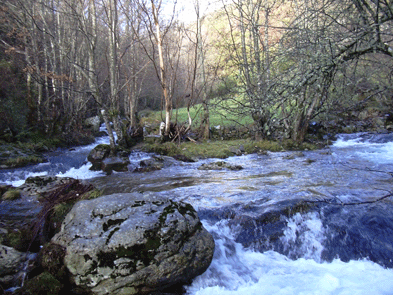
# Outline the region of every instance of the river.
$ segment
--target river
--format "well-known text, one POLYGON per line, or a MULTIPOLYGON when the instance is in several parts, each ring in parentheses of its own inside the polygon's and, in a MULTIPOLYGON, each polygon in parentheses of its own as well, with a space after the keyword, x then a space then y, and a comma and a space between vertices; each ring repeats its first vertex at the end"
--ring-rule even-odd
MULTIPOLYGON (((99 138, 95 144, 70 150, 60 150, 48 155, 49 162, 22 169, 0 171, 0 182, 17 186, 22 184, 27 177, 37 175, 56 175, 88 180, 106 193, 139 191, 147 193, 151 192, 192 204, 198 212, 205 227, 214 236, 216 248, 212 264, 204 274, 195 279, 187 289, 187 294, 361 294, 393 294, 393 197, 387 197, 392 189, 393 134, 379 134, 359 133, 339 136, 332 145, 322 150, 298 152, 281 152, 230 157, 224 161, 231 164, 241 165, 244 169, 238 171, 222 170, 198 170, 201 164, 218 161, 218 159, 207 159, 192 163, 178 162, 161 170, 148 173, 136 173, 126 172, 109 175, 89 170, 90 164, 86 162, 86 156, 96 144, 107 142, 107 138, 99 138), (281 214, 282 208, 295 208, 299 203, 310 210, 291 214, 281 214)), ((134 151, 130 156, 131 166, 137 167, 140 160, 149 158, 154 155, 134 151)))

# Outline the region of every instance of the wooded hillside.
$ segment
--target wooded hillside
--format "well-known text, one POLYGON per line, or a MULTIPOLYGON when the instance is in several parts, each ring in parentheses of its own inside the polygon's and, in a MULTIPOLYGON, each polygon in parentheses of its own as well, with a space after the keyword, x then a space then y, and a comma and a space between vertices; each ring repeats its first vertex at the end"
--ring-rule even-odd
POLYGON ((113 122, 114 130, 121 136, 120 118, 126 118, 131 126, 138 126, 138 113, 147 109, 164 111, 162 120, 168 124, 174 120, 174 109, 200 104, 198 129, 205 138, 209 136, 209 113, 219 108, 223 115, 233 113, 241 120, 248 115, 255 121, 251 127, 258 138, 283 137, 302 142, 312 121, 325 125, 336 124, 339 120, 366 119, 370 116, 383 118, 392 109, 393 29, 393 3, 387 0, 234 0, 222 2, 220 9, 208 13, 201 10, 199 0, 193 0, 195 14, 187 25, 179 21, 179 5, 153 0, 0 0, 0 129, 18 133, 30 128, 36 128, 48 135, 69 133, 73 130, 81 130, 83 119, 103 113, 105 118, 113 122))

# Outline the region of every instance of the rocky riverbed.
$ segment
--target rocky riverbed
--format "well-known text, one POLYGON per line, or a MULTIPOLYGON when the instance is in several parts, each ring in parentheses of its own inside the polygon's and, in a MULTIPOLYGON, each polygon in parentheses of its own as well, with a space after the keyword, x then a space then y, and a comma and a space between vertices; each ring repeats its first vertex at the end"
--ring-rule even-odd
POLYGON ((20 187, 20 198, 13 200, 3 200, 0 204, 0 270, 0 283, 3 290, 14 291, 19 294, 37 294, 33 292, 76 292, 80 294, 146 294, 189 283, 192 279, 204 272, 210 264, 214 253, 214 240, 202 225, 196 212, 190 204, 175 202, 157 195, 136 193, 109 195, 91 199, 94 195, 94 188, 86 182, 82 183, 75 179, 50 177, 35 177, 27 180, 25 185, 20 187), (22 289, 13 289, 24 285, 22 289), (38 288, 37 283, 44 289, 38 288))

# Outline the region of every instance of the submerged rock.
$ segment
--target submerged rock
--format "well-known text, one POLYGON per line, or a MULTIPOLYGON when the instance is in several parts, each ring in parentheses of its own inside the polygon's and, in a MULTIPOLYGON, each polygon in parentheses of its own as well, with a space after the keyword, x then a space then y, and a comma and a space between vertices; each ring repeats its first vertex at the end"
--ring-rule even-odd
POLYGON ((114 157, 110 157, 105 159, 102 161, 101 169, 105 172, 109 174, 113 171, 119 172, 123 172, 128 171, 128 166, 130 163, 129 159, 128 158, 114 157))
POLYGON ((191 280, 205 271, 211 262, 214 250, 214 241, 212 237, 201 224, 196 212, 191 205, 183 203, 177 203, 151 195, 145 195, 138 193, 106 195, 97 199, 77 203, 66 217, 62 225, 62 230, 52 239, 52 243, 65 247, 66 251, 64 261, 73 282, 79 287, 96 294, 145 294, 161 290, 174 285, 187 283, 191 280))
POLYGON ((139 166, 132 172, 150 172, 158 170, 179 164, 180 163, 173 158, 168 156, 154 156, 150 158, 145 160, 140 161, 139 166))
POLYGON ((222 161, 220 161, 216 162, 203 164, 197 169, 202 170, 221 170, 225 169, 232 170, 242 170, 243 168, 242 166, 238 165, 232 165, 226 162, 222 161))

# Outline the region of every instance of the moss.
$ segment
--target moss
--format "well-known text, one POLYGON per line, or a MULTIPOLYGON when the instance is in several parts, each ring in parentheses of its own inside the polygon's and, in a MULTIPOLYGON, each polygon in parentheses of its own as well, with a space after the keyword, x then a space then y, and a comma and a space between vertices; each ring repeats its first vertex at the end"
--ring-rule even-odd
POLYGON ((243 146, 246 153, 250 154, 253 153, 262 153, 267 151, 276 152, 288 150, 314 150, 319 148, 318 146, 310 143, 297 143, 291 140, 275 141, 265 140, 259 141, 255 141, 243 139, 236 140, 227 140, 205 141, 196 143, 192 142, 184 142, 179 145, 169 142, 165 143, 161 143, 153 140, 145 141, 143 145, 138 146, 138 149, 141 149, 147 152, 152 152, 163 155, 174 156, 182 156, 191 159, 196 157, 201 158, 215 158, 224 159, 234 155, 233 150, 235 148, 239 148, 239 146, 243 146))
POLYGON ((156 142, 152 144, 145 144, 143 149, 148 152, 153 152, 157 154, 164 155, 172 156, 176 155, 180 153, 180 149, 179 148, 176 144, 171 142, 161 143, 156 142))
POLYGON ((92 190, 87 192, 81 196, 81 199, 86 200, 96 199, 97 198, 103 196, 103 192, 102 190, 94 189, 92 190))
POLYGON ((64 287, 64 285, 48 272, 44 272, 39 275, 33 278, 26 282, 25 286, 22 288, 24 289, 26 293, 24 294, 39 295, 56 295, 60 293, 64 287))
POLYGON ((105 150, 110 151, 110 145, 106 144, 101 144, 97 145, 94 149, 99 150, 105 150))
POLYGON ((55 205, 55 207, 53 209, 51 216, 50 215, 51 222, 60 223, 64 220, 65 216, 69 213, 73 206, 73 204, 69 203, 62 203, 55 205))
POLYGON ((190 204, 186 203, 181 203, 179 207, 178 208, 179 211, 183 216, 187 214, 193 217, 193 218, 197 218, 197 213, 194 208, 190 204))
POLYGON ((110 228, 114 226, 122 224, 126 219, 116 219, 114 220, 110 219, 105 223, 103 225, 103 231, 105 232, 110 228))
POLYGON ((16 200, 21 198, 21 194, 20 190, 15 189, 11 189, 7 191, 2 195, 2 200, 6 200, 11 201, 16 200))
POLYGON ((45 177, 37 176, 35 177, 30 177, 26 179, 25 183, 30 184, 34 184, 38 186, 46 186, 51 183, 57 180, 56 179, 55 177, 45 177))
POLYGON ((315 207, 315 205, 309 202, 303 202, 303 201, 291 206, 289 206, 283 210, 283 214, 288 217, 290 217, 296 214, 297 213, 306 213, 310 211, 311 209, 315 207))
POLYGON ((6 166, 14 168, 18 167, 22 167, 27 165, 34 164, 43 163, 44 161, 45 160, 41 157, 32 155, 33 156, 21 156, 14 158, 7 159, 4 163, 6 166))
POLYGON ((51 243, 47 243, 49 244, 44 245, 41 250, 39 256, 39 260, 42 267, 48 272, 55 277, 60 280, 66 279, 67 275, 66 267, 63 262, 65 255, 65 248, 59 245, 51 243))
POLYGON ((31 229, 26 226, 22 228, 14 230, 9 230, 8 234, 5 237, 3 243, 8 246, 12 247, 17 250, 23 252, 27 251, 31 247, 33 239, 33 234, 31 230, 31 229))

